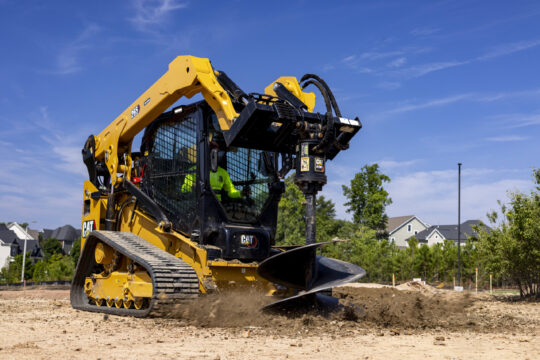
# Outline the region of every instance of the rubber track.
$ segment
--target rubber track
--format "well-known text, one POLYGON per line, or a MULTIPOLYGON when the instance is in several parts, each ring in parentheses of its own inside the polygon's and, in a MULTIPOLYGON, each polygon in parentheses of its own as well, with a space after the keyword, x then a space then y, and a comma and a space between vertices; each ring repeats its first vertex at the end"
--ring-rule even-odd
POLYGON ((141 317, 154 316, 164 316, 177 304, 189 299, 197 298, 199 291, 199 281, 196 273, 189 264, 132 233, 109 231, 93 231, 86 241, 79 260, 72 283, 70 294, 72 307, 80 310, 118 315, 141 317), (144 268, 149 274, 152 280, 153 288, 153 294, 148 307, 140 310, 101 306, 90 303, 88 298, 84 291, 85 278, 95 272, 94 248, 98 242, 103 242, 144 268))

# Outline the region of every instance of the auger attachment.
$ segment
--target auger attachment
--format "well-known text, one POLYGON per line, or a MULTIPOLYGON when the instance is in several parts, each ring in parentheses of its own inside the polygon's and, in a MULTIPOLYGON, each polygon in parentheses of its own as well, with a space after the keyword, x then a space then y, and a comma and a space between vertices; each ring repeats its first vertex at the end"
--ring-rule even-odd
MULTIPOLYGON (((365 270, 356 265, 335 259, 316 255, 316 249, 322 246, 337 243, 340 239, 327 242, 309 244, 279 253, 261 262, 257 271, 260 276, 274 283, 298 290, 297 294, 265 306, 262 310, 275 310, 293 307, 301 303, 312 302, 315 298, 316 293, 357 280, 366 274, 365 270)), ((321 300, 321 296, 316 297, 321 300)))

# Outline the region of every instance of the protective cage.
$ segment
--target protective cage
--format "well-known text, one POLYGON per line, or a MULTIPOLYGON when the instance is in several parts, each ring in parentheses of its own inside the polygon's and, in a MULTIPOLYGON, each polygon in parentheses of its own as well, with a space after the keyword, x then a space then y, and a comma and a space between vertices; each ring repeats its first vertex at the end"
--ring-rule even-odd
POLYGON ((242 190, 243 196, 242 200, 238 201, 228 199, 225 197, 222 203, 230 219, 242 222, 254 222, 261 213, 270 196, 270 186, 275 180, 266 168, 264 161, 264 151, 258 150, 232 147, 226 154, 226 169, 235 188, 242 190))
POLYGON ((197 127, 198 117, 195 113, 185 117, 180 121, 173 119, 160 123, 153 134, 151 146, 146 157, 146 164, 143 179, 143 187, 145 191, 161 208, 175 227, 187 232, 191 231, 192 224, 197 214, 196 180, 197 168, 197 127))
POLYGON ((275 226, 276 211, 281 191, 276 171, 276 154, 260 150, 238 147, 226 147, 222 132, 216 129, 214 125, 217 120, 212 110, 203 103, 197 103, 190 106, 164 113, 147 128, 142 140, 141 151, 145 156, 143 161, 144 167, 141 189, 157 204, 176 229, 190 236, 196 230, 202 237, 202 242, 212 243, 208 229, 218 227, 223 223, 262 226, 275 226), (217 165, 220 170, 216 173, 211 173, 211 148, 219 143, 219 152, 217 165), (232 195, 225 187, 217 190, 218 185, 227 183, 234 187, 232 195))

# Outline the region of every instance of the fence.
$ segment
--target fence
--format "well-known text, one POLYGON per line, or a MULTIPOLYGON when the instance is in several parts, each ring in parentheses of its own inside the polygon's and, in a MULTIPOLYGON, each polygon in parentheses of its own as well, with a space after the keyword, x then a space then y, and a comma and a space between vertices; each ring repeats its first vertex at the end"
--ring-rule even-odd
POLYGON ((46 281, 42 282, 26 282, 26 284, 20 283, 4 284, 0 284, 0 289, 13 288, 19 288, 25 286, 38 286, 59 285, 71 285, 71 281, 46 281))

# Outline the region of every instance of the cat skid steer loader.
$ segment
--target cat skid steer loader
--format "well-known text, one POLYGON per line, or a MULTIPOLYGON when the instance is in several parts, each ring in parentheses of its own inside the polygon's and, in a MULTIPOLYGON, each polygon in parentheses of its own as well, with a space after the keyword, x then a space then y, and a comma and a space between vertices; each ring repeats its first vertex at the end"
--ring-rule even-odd
POLYGON ((294 77, 281 77, 267 87, 264 93, 245 93, 223 72, 214 70, 208 59, 180 55, 169 66, 169 70, 99 134, 88 138, 81 153, 90 178, 84 183, 81 252, 72 284, 70 298, 73 307, 81 310, 142 317, 166 312, 168 307, 207 293, 235 287, 255 287, 280 299, 266 308, 275 309, 288 304, 307 301, 319 292, 359 278, 366 272, 356 265, 316 255, 317 248, 333 242, 315 243, 315 202, 317 193, 326 182, 325 163, 347 148, 351 139, 361 127, 359 120, 342 117, 334 96, 325 82, 316 75, 307 74, 299 81, 294 77), (294 168, 294 182, 305 194, 306 245, 281 248, 275 246, 278 205, 284 186, 283 178, 294 168), (317 87, 325 102, 326 114, 314 112, 315 94, 303 90, 310 85, 317 87), (190 98, 201 93, 205 101, 173 107, 181 97, 190 98), (140 151, 132 151, 133 138, 144 130, 140 151))

